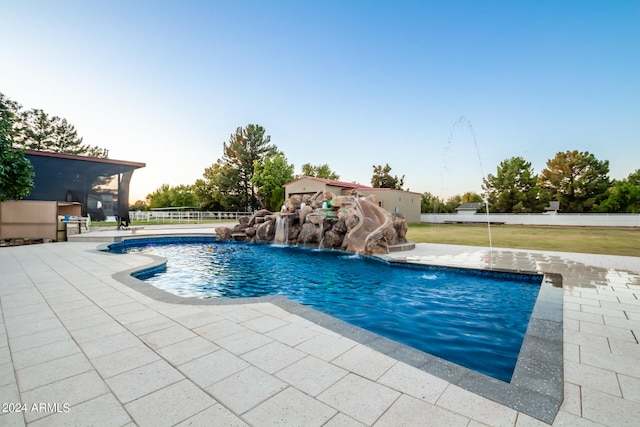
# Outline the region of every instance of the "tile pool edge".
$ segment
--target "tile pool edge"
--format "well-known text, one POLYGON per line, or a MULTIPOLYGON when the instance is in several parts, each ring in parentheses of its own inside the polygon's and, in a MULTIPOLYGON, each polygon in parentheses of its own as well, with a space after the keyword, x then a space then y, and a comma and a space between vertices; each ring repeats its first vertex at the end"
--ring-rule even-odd
MULTIPOLYGON (((242 298, 203 299, 191 297, 179 297, 133 277, 135 273, 163 266, 167 260, 155 255, 143 254, 152 261, 148 265, 114 273, 112 278, 153 299, 174 304, 213 305, 235 305, 268 302, 350 339, 472 392, 550 424, 555 418, 564 397, 563 368, 562 306, 563 302, 562 277, 555 273, 494 270, 498 273, 536 274, 544 276, 527 329, 511 382, 507 383, 397 342, 281 296, 242 298)), ((415 264, 410 262, 387 259, 390 263, 415 264)))

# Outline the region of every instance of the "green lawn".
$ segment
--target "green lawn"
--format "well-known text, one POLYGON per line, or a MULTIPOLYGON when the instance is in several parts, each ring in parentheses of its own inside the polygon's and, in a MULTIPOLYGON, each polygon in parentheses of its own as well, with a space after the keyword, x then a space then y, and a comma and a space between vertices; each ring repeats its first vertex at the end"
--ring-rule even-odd
MULTIPOLYGON (((491 225, 491 235, 493 247, 587 253, 614 255, 640 256, 640 228, 560 227, 500 225, 491 225)), ((407 239, 417 243, 435 243, 480 246, 489 246, 489 234, 486 225, 468 224, 409 224, 407 239)))
MULTIPOLYGON (((493 247, 587 253, 614 255, 640 256, 640 228, 631 228, 524 226, 502 225, 492 225, 491 232, 493 247)), ((489 246, 489 236, 486 225, 476 224, 409 224, 407 239, 417 243, 435 243, 480 246, 489 246)), ((132 221, 132 225, 136 226, 187 223, 186 221, 161 222, 157 223, 153 220, 149 222, 141 221, 132 221)), ((117 223, 93 222, 94 226, 115 226, 117 223)), ((233 222, 233 220, 205 220, 206 223, 233 222)))

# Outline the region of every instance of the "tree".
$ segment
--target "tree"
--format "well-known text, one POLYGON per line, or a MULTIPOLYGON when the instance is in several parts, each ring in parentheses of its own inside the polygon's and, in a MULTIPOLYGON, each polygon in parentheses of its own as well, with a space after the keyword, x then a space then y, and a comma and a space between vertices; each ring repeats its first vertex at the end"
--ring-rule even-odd
POLYGON ((462 197, 459 195, 455 195, 450 197, 449 197, 443 207, 442 211, 445 213, 455 213, 457 208, 461 205, 462 201, 462 197))
POLYGON ((481 202, 483 201, 482 196, 474 192, 465 192, 461 197, 461 203, 474 203, 481 202))
POLYGON ((196 196, 192 190, 192 187, 187 185, 179 185, 171 188, 168 184, 164 184, 152 193, 146 196, 146 201, 150 209, 151 208, 184 207, 198 207, 198 201, 196 196))
POLYGON ((530 162, 525 161, 522 157, 512 157, 501 162, 497 169, 496 175, 489 174, 484 181, 483 188, 486 192, 492 211, 503 213, 514 213, 543 212, 550 199, 550 195, 538 185, 538 177, 534 172, 530 162))
POLYGON ((33 185, 33 167, 29 161, 24 155, 24 151, 12 148, 13 140, 13 129, 15 117, 12 111, 11 101, 7 100, 1 92, 0 94, 0 201, 11 200, 13 199, 18 200, 23 198, 29 194, 33 185))
POLYGON ((400 178, 390 175, 391 167, 387 164, 383 167, 380 165, 376 166, 375 164, 373 167, 373 175, 371 181, 372 186, 375 188, 389 188, 401 190, 404 184, 404 175, 400 178))
POLYGON ((145 201, 141 200, 137 200, 134 204, 129 205, 129 210, 132 211, 147 211, 149 210, 149 206, 145 201))
POLYGON ((252 182, 255 162, 262 163, 266 157, 274 155, 278 149, 270 143, 270 136, 265 135, 265 130, 261 125, 249 124, 244 128, 238 127, 235 133, 231 134, 229 141, 223 145, 223 158, 217 161, 224 172, 218 181, 218 188, 222 195, 221 202, 227 210, 239 210, 252 211, 259 207, 256 190, 252 182))
POLYGON ((602 204, 603 210, 608 212, 635 213, 640 213, 640 169, 639 169, 621 181, 614 181, 607 199, 602 204))
POLYGON ((203 174, 203 179, 197 179, 193 187, 193 190, 202 209, 209 211, 221 211, 225 209, 222 203, 222 194, 219 189, 219 183, 223 176, 223 169, 219 163, 215 163, 210 167, 206 168, 203 174))
POLYGON ((328 164, 316 165, 311 165, 310 163, 302 164, 302 176, 314 177, 333 180, 338 180, 341 178, 338 174, 331 170, 328 164))
POLYGON ((421 196, 421 213, 442 213, 444 206, 444 202, 440 197, 435 196, 428 192, 424 192, 421 196))
POLYGON ((599 210, 599 204, 608 197, 608 190, 610 185, 609 172, 609 161, 598 161, 594 155, 588 152, 581 152, 575 151, 558 152, 554 158, 547 161, 547 166, 541 173, 538 179, 538 184, 549 191, 552 197, 559 202, 561 209, 567 212, 590 212, 599 210))
POLYGON ((287 164, 287 160, 283 153, 277 152, 275 155, 266 157, 262 163, 254 162, 254 174, 252 178, 253 185, 257 188, 259 199, 261 206, 272 211, 279 211, 285 200, 285 192, 282 184, 289 182, 293 179, 294 164, 287 164))
POLYGON ((108 158, 108 150, 96 146, 82 145, 83 138, 78 136, 74 127, 66 119, 55 116, 51 117, 41 109, 34 109, 23 111, 21 105, 12 101, 8 101, 7 106, 14 116, 14 121, 11 128, 13 147, 15 148, 35 150, 103 158, 108 158))

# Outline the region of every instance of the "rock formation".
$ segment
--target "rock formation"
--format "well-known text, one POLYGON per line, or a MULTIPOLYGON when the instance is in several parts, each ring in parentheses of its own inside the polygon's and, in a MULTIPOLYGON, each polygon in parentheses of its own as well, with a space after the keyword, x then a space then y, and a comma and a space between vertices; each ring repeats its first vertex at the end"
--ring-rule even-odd
POLYGON ((406 243, 407 222, 400 213, 391 214, 380 207, 375 196, 364 197, 354 190, 349 196, 335 196, 329 191, 320 191, 312 195, 294 195, 286 200, 281 211, 276 213, 266 210, 259 210, 249 217, 242 217, 234 228, 220 227, 215 229, 218 239, 225 240, 230 239, 281 244, 302 245, 343 250, 361 254, 384 254, 389 252, 389 247, 406 243))

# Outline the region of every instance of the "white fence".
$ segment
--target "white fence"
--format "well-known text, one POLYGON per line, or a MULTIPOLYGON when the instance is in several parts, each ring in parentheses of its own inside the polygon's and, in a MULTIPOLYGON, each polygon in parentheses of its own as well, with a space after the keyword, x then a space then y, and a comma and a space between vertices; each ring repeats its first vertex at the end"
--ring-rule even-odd
POLYGON ((563 213, 561 214, 508 214, 490 213, 488 216, 483 213, 478 213, 471 215, 447 214, 427 214, 423 213, 421 216, 421 223, 487 223, 488 221, 492 223, 500 223, 512 225, 536 225, 559 226, 591 226, 614 227, 640 227, 640 214, 602 214, 598 213, 578 214, 563 213))
POLYGON ((129 216, 131 220, 151 222, 159 223, 170 222, 198 223, 204 220, 220 220, 237 221, 238 217, 246 216, 250 216, 252 213, 242 212, 208 211, 170 211, 130 211, 129 216))

